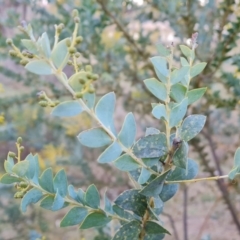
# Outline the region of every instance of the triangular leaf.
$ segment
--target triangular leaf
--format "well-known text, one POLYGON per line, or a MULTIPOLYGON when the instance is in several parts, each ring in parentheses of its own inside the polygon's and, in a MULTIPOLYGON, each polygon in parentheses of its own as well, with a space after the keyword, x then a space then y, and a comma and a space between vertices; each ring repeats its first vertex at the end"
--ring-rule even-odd
POLYGON ((115 204, 126 210, 132 211, 134 213, 140 216, 142 216, 145 214, 147 207, 147 198, 139 193, 139 190, 127 190, 125 191, 119 195, 115 201, 115 204))
POLYGON ((93 184, 89 186, 87 190, 85 195, 85 199, 84 199, 87 205, 93 208, 97 208, 96 209, 100 206, 100 196, 98 191, 95 185, 93 184))
POLYGON ((42 60, 33 60, 29 62, 25 67, 27 70, 38 75, 48 75, 53 74, 52 68, 51 67, 46 61, 42 60))
POLYGON ((164 182, 169 172, 169 170, 168 170, 156 178, 152 181, 140 191, 140 194, 142 194, 148 197, 159 197, 157 196, 161 193, 164 182))
POLYGON ((66 227, 75 225, 79 224, 84 220, 88 213, 88 210, 86 208, 82 207, 74 207, 65 215, 60 224, 60 227, 66 227))
POLYGON ((111 221, 111 218, 106 216, 104 213, 100 212, 93 212, 88 215, 87 216, 83 221, 80 227, 80 229, 86 229, 94 227, 100 227, 105 225, 111 221))
POLYGON ((186 118, 185 118, 179 131, 179 134, 182 140, 183 139, 185 141, 189 141, 197 135, 203 128, 205 124, 206 120, 206 116, 202 115, 191 115, 186 118))
POLYGON ((166 135, 162 133, 159 134, 149 135, 145 137, 143 137, 137 141, 133 148, 133 151, 136 156, 140 158, 152 158, 161 157, 167 154, 167 142, 166 135))
POLYGON ((165 85, 157 80, 158 79, 152 78, 150 79, 148 79, 144 80, 144 82, 147 88, 154 96, 163 101, 165 101, 167 98, 167 90, 165 85))
POLYGON ((128 113, 126 117, 125 118, 122 128, 118 136, 118 138, 123 145, 128 148, 130 148, 134 142, 135 141, 136 131, 136 125, 134 117, 132 113, 128 113))
POLYGON ((141 231, 141 227, 140 222, 136 221, 132 221, 124 225, 120 228, 119 229, 116 233, 112 240, 137 240, 139 239, 139 235, 141 231))
POLYGON ((170 116, 170 120, 169 118, 170 123, 170 127, 173 127, 177 125, 182 120, 185 115, 187 110, 188 100, 187 98, 186 98, 181 101, 183 102, 181 102, 177 105, 171 109, 170 116))
POLYGON ((109 129, 114 133, 115 133, 115 130, 113 121, 113 117, 115 106, 116 98, 114 93, 112 92, 110 92, 102 97, 98 102, 95 108, 95 112, 98 118, 103 125, 109 129))
POLYGON ((67 194, 67 188, 68 186, 66 174, 64 170, 63 169, 59 171, 56 175, 53 180, 54 185, 54 189, 56 193, 58 190, 59 195, 62 195, 60 196, 65 197, 67 194))
POLYGON ((117 141, 113 142, 108 148, 104 149, 106 150, 99 156, 98 161, 100 163, 109 163, 115 160, 120 156, 122 152, 122 148, 121 147, 117 141))
POLYGON ((51 114, 54 116, 61 117, 70 117, 75 116, 83 112, 84 110, 78 101, 66 101, 57 105, 53 110, 51 114))
POLYGON ((39 185, 45 190, 51 193, 54 193, 53 177, 53 173, 51 168, 49 168, 45 170, 41 175, 39 179, 39 185))
POLYGON ((123 154, 125 155, 120 156, 118 159, 113 162, 116 168, 117 167, 119 170, 124 171, 131 171, 140 167, 140 166, 132 157, 127 154, 123 154))
POLYGON ((112 141, 111 137, 101 128, 94 128, 87 130, 80 133, 77 137, 80 142, 85 146, 89 147, 94 148, 102 147, 106 145, 109 145, 112 141))
POLYGON ((43 195, 41 191, 37 189, 33 188, 34 189, 29 190, 24 196, 21 202, 21 210, 24 212, 26 212, 27 206, 32 203, 36 203, 41 199, 43 195))
POLYGON ((172 162, 173 160, 174 165, 180 168, 187 169, 188 155, 188 145, 187 143, 183 141, 181 144, 181 145, 175 152, 173 156, 172 162))

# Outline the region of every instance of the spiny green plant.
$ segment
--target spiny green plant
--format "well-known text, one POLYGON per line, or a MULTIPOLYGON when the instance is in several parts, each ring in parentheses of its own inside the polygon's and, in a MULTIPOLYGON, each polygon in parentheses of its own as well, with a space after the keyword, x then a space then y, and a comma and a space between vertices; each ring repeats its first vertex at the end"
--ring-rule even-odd
POLYGON ((14 197, 21 198, 21 210, 25 212, 29 204, 40 202, 40 207, 53 211, 57 211, 68 206, 72 207, 61 221, 61 227, 77 225, 82 229, 104 226, 116 218, 121 225, 112 240, 130 239, 145 240, 163 239, 169 232, 163 225, 160 219, 164 204, 176 194, 180 183, 191 183, 206 180, 215 180, 223 178, 234 179, 236 175, 240 173, 240 147, 235 153, 233 170, 227 175, 195 179, 198 172, 198 164, 188 157, 188 142, 198 134, 204 126, 207 117, 200 115, 192 115, 185 117, 188 106, 201 98, 207 88, 201 88, 189 90, 191 79, 201 73, 207 63, 200 63, 194 64, 195 52, 197 45, 197 34, 192 34, 191 47, 180 45, 180 49, 184 57, 180 57, 181 67, 177 68, 173 62, 174 46, 167 48, 158 43, 157 49, 160 55, 150 59, 154 67, 157 77, 148 79, 144 81, 146 88, 158 99, 158 103, 152 103, 152 115, 166 125, 164 133, 155 128, 147 128, 145 136, 136 141, 136 122, 132 113, 127 114, 119 134, 115 128, 113 119, 116 99, 113 92, 106 94, 95 104, 95 92, 94 83, 98 78, 90 65, 84 66, 81 62, 81 53, 77 52, 77 45, 83 41, 82 37, 77 35, 80 21, 78 13, 75 9, 72 14, 76 26, 71 37, 59 41, 59 35, 64 27, 62 23, 55 27, 54 43, 52 49, 46 32, 36 40, 30 24, 23 23, 20 30, 27 34, 30 39, 22 39, 23 51, 16 47, 11 39, 6 40, 11 47, 10 54, 20 59, 20 63, 30 72, 41 75, 55 75, 72 96, 74 99, 60 103, 49 98, 44 91, 39 93, 41 107, 52 107, 52 117, 72 117, 85 111, 96 121, 97 127, 81 132, 77 137, 82 145, 92 148, 97 148, 108 146, 98 158, 98 162, 104 164, 111 164, 121 171, 127 172, 129 177, 133 181, 134 188, 126 191, 119 195, 113 203, 109 200, 105 192, 104 197, 104 204, 100 205, 100 195, 94 184, 90 185, 85 192, 81 188, 77 189, 68 184, 65 170, 60 170, 54 177, 51 167, 40 173, 37 155, 30 154, 23 160, 21 154, 24 148, 22 144, 22 138, 18 138, 16 143, 17 153, 9 152, 4 167, 6 172, 0 180, 3 184, 15 184, 17 191, 14 197), (66 64, 73 66, 74 72, 69 79, 64 71, 66 64))

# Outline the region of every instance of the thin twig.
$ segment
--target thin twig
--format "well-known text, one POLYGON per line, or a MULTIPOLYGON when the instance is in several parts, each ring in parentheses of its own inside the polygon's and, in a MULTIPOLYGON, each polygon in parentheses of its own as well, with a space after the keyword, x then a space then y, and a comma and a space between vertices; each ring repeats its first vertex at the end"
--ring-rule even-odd
POLYGON ((201 237, 204 230, 213 211, 216 207, 219 202, 219 200, 222 198, 217 198, 219 199, 216 199, 214 203, 210 209, 209 210, 206 216, 205 217, 203 222, 201 226, 198 234, 196 238, 196 240, 201 240, 201 237))
POLYGON ((167 217, 168 217, 169 220, 172 227, 174 239, 176 240, 180 240, 178 235, 174 220, 172 216, 169 214, 164 212, 161 214, 167 217))
POLYGON ((188 188, 185 184, 183 191, 183 228, 184 236, 184 240, 188 240, 188 221, 187 223, 188 219, 187 209, 188 205, 188 188))
POLYGON ((97 1, 100 5, 105 14, 109 16, 117 26, 122 32, 123 33, 125 37, 128 41, 134 47, 136 51, 141 57, 146 58, 147 54, 138 46, 134 40, 129 34, 122 24, 120 22, 108 9, 105 4, 103 0, 97 0, 97 1))

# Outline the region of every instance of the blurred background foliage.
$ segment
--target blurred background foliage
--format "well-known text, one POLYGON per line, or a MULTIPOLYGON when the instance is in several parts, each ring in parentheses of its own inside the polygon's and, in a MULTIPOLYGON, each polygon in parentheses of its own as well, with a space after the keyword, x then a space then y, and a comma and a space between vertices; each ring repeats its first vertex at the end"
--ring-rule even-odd
MULTIPOLYGON (((157 101, 146 91, 142 80, 155 75, 148 58, 157 54, 156 43, 162 43, 167 46, 173 43, 175 47, 175 66, 179 65, 180 54, 177 44, 188 43, 193 32, 199 32, 197 54, 197 59, 208 63, 203 73, 194 79, 191 85, 195 88, 208 86, 208 90, 203 99, 192 106, 187 113, 200 113, 208 116, 208 121, 203 131, 198 138, 192 140, 190 156, 196 159, 201 167, 200 177, 226 174, 230 169, 234 151, 239 144, 240 61, 240 5, 239 0, 84 0, 0 0, 0 163, 0 175, 3 169, 3 163, 8 151, 14 151, 16 137, 23 136, 25 146, 24 154, 31 152, 40 154, 40 164, 43 169, 51 165, 56 170, 64 167, 67 171, 69 182, 79 188, 94 183, 104 192, 107 185, 112 201, 117 194, 132 186, 126 175, 118 172, 110 166, 97 164, 96 161, 99 151, 82 148, 76 138, 77 133, 95 123, 86 115, 63 120, 50 117, 50 109, 41 108, 38 103, 37 93, 42 89, 54 100, 70 99, 69 95, 55 79, 50 77, 40 77, 25 71, 15 60, 8 57, 8 48, 5 42, 7 37, 12 37, 16 45, 20 46, 20 40, 23 36, 16 28, 23 19, 32 23, 35 36, 39 36, 43 31, 47 31, 50 36, 54 36, 54 24, 64 23, 65 28, 61 36, 67 36, 73 27, 70 15, 73 8, 78 8, 81 18, 80 34, 85 38, 78 50, 82 53, 82 59, 85 64, 91 64, 100 77, 97 86, 97 97, 114 90, 117 94, 116 125, 118 130, 126 112, 132 111, 137 119, 139 137, 143 135, 146 127, 153 126, 162 129, 161 124, 151 116, 151 102, 157 101)), ((166 205, 162 219, 168 228, 172 228, 172 236, 165 239, 185 240, 192 239, 239 240, 240 232, 240 188, 238 182, 225 182, 221 180, 217 182, 195 184, 182 187, 177 196, 166 205)), ((59 229, 59 219, 64 215, 65 210, 52 214, 35 206, 24 215, 19 212, 19 202, 13 199, 12 187, 0 186, 0 240, 33 240, 42 238, 51 239, 67 239, 108 240, 115 229, 114 225, 101 229, 81 232, 75 227, 64 229, 59 229)), ((73 72, 69 65, 66 69, 67 76, 73 72)))

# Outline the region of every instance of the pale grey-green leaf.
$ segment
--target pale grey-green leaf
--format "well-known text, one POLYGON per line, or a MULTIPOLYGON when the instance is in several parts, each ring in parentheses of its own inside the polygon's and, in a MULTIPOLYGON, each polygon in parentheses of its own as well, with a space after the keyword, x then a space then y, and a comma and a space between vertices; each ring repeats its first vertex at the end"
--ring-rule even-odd
POLYGON ((154 96, 163 101, 165 101, 167 97, 167 90, 165 85, 157 80, 158 79, 152 78, 150 79, 148 79, 144 80, 144 82, 147 88, 154 96))
POLYGON ((98 160, 99 163, 109 163, 115 160, 121 155, 122 151, 122 149, 118 142, 114 141, 116 142, 114 142, 107 148, 105 150, 99 157, 98 160))
POLYGON ((83 112, 84 110, 78 101, 66 101, 57 105, 53 110, 51 114, 54 116, 61 117, 70 117, 75 116, 83 112))
POLYGON ((118 138, 123 145, 128 148, 130 148, 134 142, 135 141, 136 131, 136 123, 134 117, 132 113, 128 113, 124 121, 121 131, 119 133, 118 138))
POLYGON ((112 143, 112 140, 108 134, 101 128, 94 128, 87 130, 80 133, 77 137, 80 142, 85 146, 89 147, 94 148, 102 147, 108 145, 112 143))
POLYGON ((51 67, 46 61, 42 60, 32 60, 34 61, 30 61, 25 67, 27 70, 33 73, 40 75, 48 75, 53 74, 53 72, 51 67))
POLYGON ((180 129, 179 128, 179 133, 181 138, 186 141, 189 141, 197 135, 203 128, 205 124, 206 120, 206 116, 202 115, 191 115, 184 119, 184 120, 180 129))

